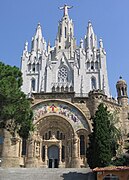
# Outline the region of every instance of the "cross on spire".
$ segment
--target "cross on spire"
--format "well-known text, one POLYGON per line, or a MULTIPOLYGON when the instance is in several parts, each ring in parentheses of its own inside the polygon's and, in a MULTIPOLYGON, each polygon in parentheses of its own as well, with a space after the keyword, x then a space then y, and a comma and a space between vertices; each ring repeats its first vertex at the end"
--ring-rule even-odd
POLYGON ((65 3, 63 7, 59 7, 60 10, 64 10, 64 16, 68 16, 68 9, 74 8, 72 7, 74 6, 69 6, 66 4, 65 3))

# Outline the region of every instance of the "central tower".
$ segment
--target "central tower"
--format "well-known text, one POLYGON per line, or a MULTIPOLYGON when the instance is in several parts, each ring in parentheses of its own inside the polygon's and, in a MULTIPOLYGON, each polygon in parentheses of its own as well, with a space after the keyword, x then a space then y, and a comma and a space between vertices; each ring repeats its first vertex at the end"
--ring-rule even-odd
POLYGON ((64 10, 64 14, 61 20, 60 22, 59 20, 58 31, 55 45, 56 47, 56 52, 58 53, 59 51, 66 50, 67 54, 67 56, 70 60, 71 57, 74 57, 74 50, 76 47, 76 45, 74 35, 74 26, 72 21, 69 17, 68 13, 68 9, 70 9, 73 7, 71 6, 64 5, 64 7, 60 7, 59 9, 62 10, 64 10))

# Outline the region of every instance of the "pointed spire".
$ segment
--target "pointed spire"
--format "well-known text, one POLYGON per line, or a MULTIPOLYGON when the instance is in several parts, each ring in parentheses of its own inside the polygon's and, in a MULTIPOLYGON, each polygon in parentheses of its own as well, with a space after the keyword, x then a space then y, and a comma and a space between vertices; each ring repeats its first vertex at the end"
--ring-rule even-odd
POLYGON ((35 36, 40 37, 42 37, 42 29, 40 24, 39 22, 36 29, 36 33, 35 36))
POLYGON ((90 20, 89 20, 87 28, 86 42, 86 48, 91 48, 91 49, 97 46, 96 37, 94 32, 93 29, 92 25, 90 20))
POLYGON ((28 51, 28 42, 27 41, 25 42, 24 51, 28 51))
POLYGON ((51 48, 50 41, 48 41, 47 50, 49 55, 51 48))
POLYGON ((89 33, 89 35, 92 35, 94 33, 92 25, 90 20, 88 21, 88 25, 87 30, 88 28, 87 33, 89 33))
POLYGON ((80 48, 83 48, 83 39, 81 39, 80 42, 80 48))
POLYGON ((23 57, 28 55, 28 42, 26 41, 24 45, 24 49, 22 53, 22 57, 23 57))
POLYGON ((42 44, 43 40, 42 31, 40 23, 38 23, 36 30, 36 31, 33 42, 33 48, 35 51, 39 50, 37 51, 42 51, 42 47, 43 45, 42 44))
POLYGON ((100 38, 99 43, 99 47, 102 48, 103 48, 103 42, 102 38, 100 38))

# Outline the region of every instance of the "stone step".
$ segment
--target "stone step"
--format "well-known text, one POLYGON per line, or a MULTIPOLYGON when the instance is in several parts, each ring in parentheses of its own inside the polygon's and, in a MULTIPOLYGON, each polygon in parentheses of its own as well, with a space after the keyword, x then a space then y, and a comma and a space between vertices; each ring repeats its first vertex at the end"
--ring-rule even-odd
POLYGON ((43 168, 0 168, 0 180, 94 180, 94 177, 90 169, 88 168, 83 168, 79 169, 73 168, 61 168, 55 169, 43 168))

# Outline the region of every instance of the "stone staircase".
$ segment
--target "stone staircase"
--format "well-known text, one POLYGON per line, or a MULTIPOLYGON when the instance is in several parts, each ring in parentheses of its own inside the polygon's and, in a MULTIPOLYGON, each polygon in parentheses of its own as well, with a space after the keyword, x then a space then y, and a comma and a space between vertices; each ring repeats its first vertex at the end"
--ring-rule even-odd
POLYGON ((94 177, 90 169, 88 168, 83 168, 79 169, 71 168, 51 169, 45 168, 41 169, 43 168, 0 168, 0 180, 94 180, 94 177))

